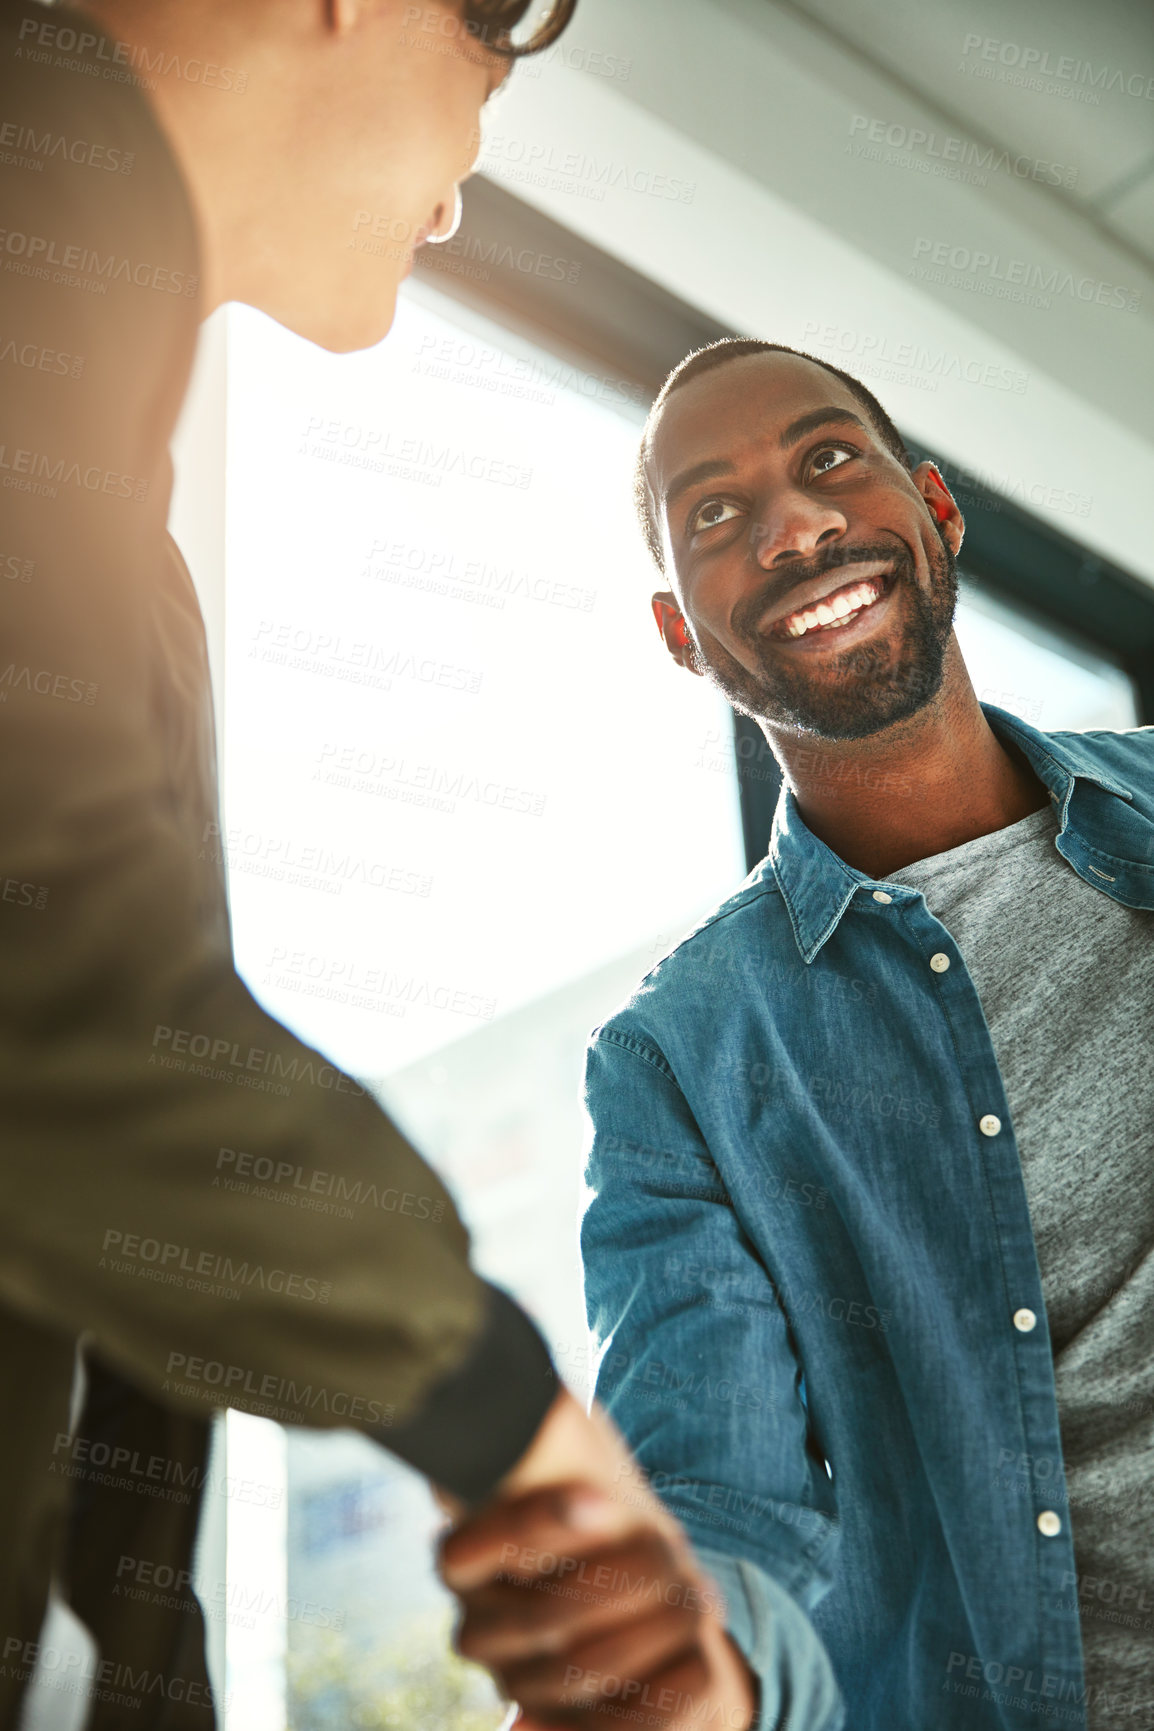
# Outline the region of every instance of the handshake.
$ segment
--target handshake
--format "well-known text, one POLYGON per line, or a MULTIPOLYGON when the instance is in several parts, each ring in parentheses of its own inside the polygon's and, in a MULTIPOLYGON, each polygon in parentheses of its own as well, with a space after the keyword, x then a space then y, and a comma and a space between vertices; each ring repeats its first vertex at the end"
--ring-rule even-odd
POLYGON ((625 1723, 665 1731, 749 1731, 757 1716, 757 1682, 725 1629, 725 1609, 717 1589, 702 1572, 678 1523, 651 1493, 611 1421, 597 1409, 589 1417, 567 1393, 558 1396, 530 1449, 484 1508, 468 1513, 443 1494, 439 1500, 455 1522, 441 1543, 438 1570, 462 1606, 455 1646, 462 1655, 489 1668, 502 1692, 519 1706, 515 1731, 551 1731, 555 1726, 600 1731, 625 1723))

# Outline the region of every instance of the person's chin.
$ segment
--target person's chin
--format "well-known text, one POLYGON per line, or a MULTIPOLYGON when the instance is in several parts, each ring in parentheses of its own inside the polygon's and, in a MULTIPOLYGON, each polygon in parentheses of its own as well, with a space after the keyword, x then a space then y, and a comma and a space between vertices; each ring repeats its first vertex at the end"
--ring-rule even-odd
POLYGON ((395 321, 398 289, 396 284, 382 285, 380 296, 370 305, 357 305, 351 300, 305 309, 264 309, 278 322, 297 335, 332 353, 349 353, 374 347, 388 335, 395 321))
POLYGON ((336 353, 347 353, 374 347, 386 338, 395 323, 398 289, 392 286, 383 293, 380 301, 369 308, 363 309, 357 317, 347 316, 335 321, 329 328, 327 335, 313 338, 321 347, 336 353))

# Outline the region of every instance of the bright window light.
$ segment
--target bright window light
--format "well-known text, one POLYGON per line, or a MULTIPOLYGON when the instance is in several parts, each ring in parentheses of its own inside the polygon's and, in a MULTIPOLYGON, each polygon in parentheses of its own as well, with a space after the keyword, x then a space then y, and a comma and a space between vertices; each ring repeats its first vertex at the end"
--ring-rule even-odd
MULTIPOLYGON (((539 1318, 567 1379, 584 1388, 585 1345, 576 1239, 582 1128, 578 1093, 586 1035, 675 940, 745 876, 728 709, 708 685, 677 670, 662 647, 648 605, 658 582, 632 516, 631 475, 644 409, 614 382, 581 372, 416 284, 410 287, 389 340, 369 355, 328 356, 244 308, 229 311, 226 847, 238 967, 254 991, 287 1024, 376 1089, 453 1186, 473 1232, 476 1258, 539 1318)), ((421 1481, 361 1437, 289 1431, 284 1591, 288 1721, 296 1731, 415 1721, 418 1710, 444 1731, 479 1731, 503 1716, 484 1677, 447 1655, 447 1604, 430 1567, 435 1512, 421 1481)), ((280 1731, 268 1630, 229 1630, 229 1689, 280 1731)), ((250 1470, 270 1484, 287 1468, 271 1457, 250 1470)))
POLYGON ((1044 731, 1130 728, 1138 725, 1133 685, 1127 675, 1110 663, 990 595, 988 591, 962 579, 955 627, 966 664, 979 699, 1005 709, 1044 731))

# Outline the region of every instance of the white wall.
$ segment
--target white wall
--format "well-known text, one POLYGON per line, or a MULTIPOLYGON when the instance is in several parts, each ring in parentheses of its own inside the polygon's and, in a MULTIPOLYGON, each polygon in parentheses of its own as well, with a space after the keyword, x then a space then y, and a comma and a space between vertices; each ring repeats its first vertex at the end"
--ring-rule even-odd
POLYGON ((480 167, 520 196, 739 330, 820 351, 870 383, 903 427, 1102 554, 1154 582, 1154 559, 1141 480, 1154 456, 1154 420, 1149 411, 1154 289, 1141 261, 1045 188, 1003 173, 979 187, 847 156, 858 115, 958 132, 916 90, 861 63, 811 21, 765 0, 582 0, 572 32, 541 68, 520 67, 492 108, 480 167), (919 240, 997 258, 997 265, 959 270, 957 284, 938 285, 910 277, 919 240), (1071 275, 1047 307, 1029 306, 997 294, 1011 260, 1071 275), (1100 280, 1137 296, 1137 311, 1121 311, 1077 298, 1100 280))

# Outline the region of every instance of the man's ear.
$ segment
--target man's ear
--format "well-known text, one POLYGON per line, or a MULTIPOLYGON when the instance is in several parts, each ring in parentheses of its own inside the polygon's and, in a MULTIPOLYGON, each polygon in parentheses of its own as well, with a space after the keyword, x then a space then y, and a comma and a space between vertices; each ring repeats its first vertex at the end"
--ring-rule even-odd
POLYGON ((945 541, 955 556, 959 553, 964 535, 964 520, 956 503, 933 463, 927 460, 916 467, 911 475, 945 541))
POLYGON ((671 591, 655 592, 651 602, 652 612, 667 649, 677 663, 688 671, 701 676, 702 670, 698 663, 697 653, 687 625, 676 597, 671 591))

